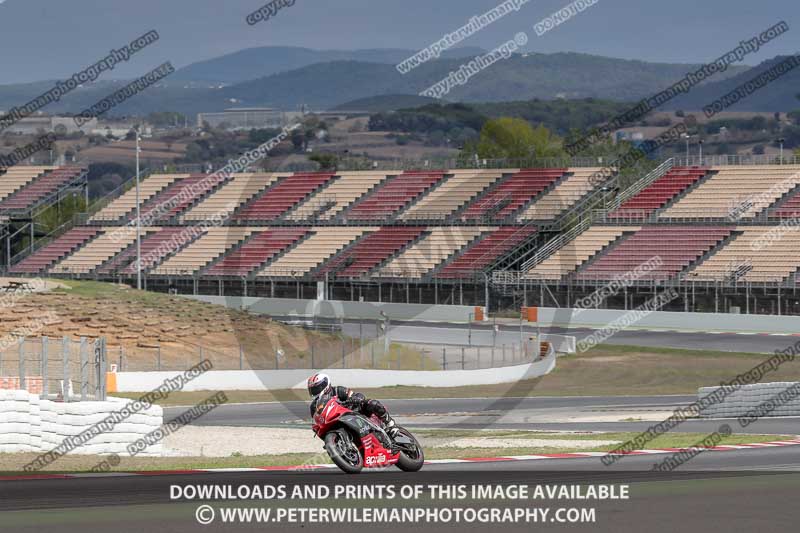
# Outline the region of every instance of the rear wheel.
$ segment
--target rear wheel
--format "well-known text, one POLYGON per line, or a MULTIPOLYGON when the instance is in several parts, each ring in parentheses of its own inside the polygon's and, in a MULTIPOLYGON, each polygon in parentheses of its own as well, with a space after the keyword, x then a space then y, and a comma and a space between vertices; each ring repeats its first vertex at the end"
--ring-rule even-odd
POLYGON ((414 444, 408 445, 398 446, 400 450, 400 455, 396 466, 403 471, 412 472, 420 471, 424 463, 424 453, 420 444, 414 435, 404 428, 398 426, 397 433, 403 435, 411 440, 414 444))
POLYGON ((343 471, 349 474, 355 474, 360 472, 363 467, 363 458, 358 448, 354 442, 350 434, 343 430, 334 430, 326 434, 324 438, 325 448, 327 452, 335 464, 343 471))

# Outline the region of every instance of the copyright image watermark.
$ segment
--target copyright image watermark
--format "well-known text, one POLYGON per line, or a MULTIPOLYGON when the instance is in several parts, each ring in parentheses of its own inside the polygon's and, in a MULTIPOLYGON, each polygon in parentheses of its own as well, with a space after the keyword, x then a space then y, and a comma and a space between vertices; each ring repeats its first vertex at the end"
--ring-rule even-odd
POLYGON ((762 46, 789 31, 789 26, 785 21, 781 21, 757 35, 742 41, 735 47, 711 62, 705 64, 696 70, 688 73, 682 78, 664 90, 652 96, 643 99, 635 106, 621 113, 603 125, 594 129, 580 139, 564 147, 568 154, 574 156, 592 145, 605 139, 616 130, 640 119, 653 110, 672 100, 679 95, 688 93, 692 88, 716 74, 726 71, 730 65, 741 61, 746 57, 759 51, 762 46))
POLYGON ((86 443, 98 435, 111 431, 118 424, 128 419, 132 416, 151 407, 157 400, 165 398, 171 393, 182 389, 188 383, 211 369, 213 365, 210 360, 205 360, 174 377, 166 379, 161 385, 137 399, 124 405, 120 410, 112 412, 101 421, 89 427, 76 435, 67 437, 57 446, 48 452, 42 453, 22 468, 26 473, 40 470, 71 451, 86 443))
POLYGON ((587 309, 596 308, 609 297, 616 296, 622 290, 631 286, 637 281, 648 274, 654 271, 663 265, 663 259, 659 256, 655 256, 638 265, 633 269, 628 271, 594 291, 593 293, 577 301, 574 306, 577 310, 576 314, 587 309))
POLYGON ((711 103, 703 108, 704 113, 707 118, 711 118, 722 111, 744 99, 800 66, 800 55, 794 55, 787 58, 751 79, 745 82, 730 92, 711 103))
POLYGON ((149 447, 163 441, 166 437, 229 401, 225 392, 219 392, 209 397, 146 435, 127 445, 126 449, 132 458, 143 452, 149 447))
POLYGON ((228 220, 238 203, 231 203, 220 211, 204 219, 198 224, 186 226, 178 233, 171 236, 169 240, 161 242, 158 247, 147 252, 141 259, 141 264, 133 263, 137 270, 146 270, 157 262, 161 258, 171 254, 179 250, 205 233, 212 227, 221 227, 228 220))
POLYGON ((528 35, 524 32, 518 32, 514 39, 506 42, 484 55, 478 56, 467 63, 461 65, 458 70, 450 72, 448 76, 418 94, 421 96, 426 96, 440 99, 456 87, 465 85, 474 76, 498 62, 508 58, 528 42, 528 35))
POLYGON ((642 449, 647 443, 677 427, 688 419, 697 416, 703 411, 714 405, 719 404, 732 394, 746 385, 759 382, 768 373, 776 371, 785 363, 794 361, 800 347, 800 341, 783 350, 776 350, 772 356, 754 367, 736 376, 727 382, 720 383, 720 387, 689 405, 675 409, 670 417, 658 423, 651 426, 645 431, 602 456, 601 461, 605 466, 609 466, 617 462, 632 451, 642 449))
MULTIPOLYGON (((201 195, 211 187, 220 183, 230 178, 236 173, 242 172, 269 154, 275 147, 288 138, 293 131, 302 126, 302 122, 298 122, 290 126, 285 126, 279 134, 234 160, 229 160, 227 164, 213 173, 207 175, 201 180, 190 184, 184 187, 175 195, 160 203, 141 216, 141 226, 151 226, 175 207, 183 203, 189 202, 201 195)), ((115 243, 127 239, 130 234, 136 230, 136 218, 134 217, 124 226, 115 231, 111 236, 115 243)))
POLYGON ((6 155, 0 155, 0 166, 5 167, 12 167, 27 159, 33 155, 41 151, 50 149, 56 141, 56 135, 53 133, 47 133, 34 141, 24 146, 18 148, 6 155))
POLYGON ((721 443, 724 438, 729 436, 733 433, 729 424, 722 424, 718 429, 691 446, 671 454, 658 463, 653 464, 651 471, 662 472, 670 472, 690 461, 705 451, 715 447, 721 443))
POLYGON ((22 106, 13 108, 0 118, 0 131, 9 127, 22 119, 35 113, 50 103, 59 101, 62 97, 68 94, 84 83, 95 81, 102 72, 113 70, 118 63, 129 60, 131 56, 157 41, 160 35, 153 29, 119 49, 112 49, 107 56, 94 64, 64 80, 57 82, 56 86, 22 106))
POLYGON ((249 14, 246 18, 247 23, 252 26, 261 22, 266 21, 275 16, 281 9, 293 6, 296 2, 296 0, 273 0, 268 3, 257 10, 249 14))
POLYGON ((679 293, 672 287, 662 293, 657 295, 634 309, 627 312, 607 325, 577 342, 578 351, 582 353, 587 351, 597 345, 605 342, 617 333, 640 321, 650 314, 662 308, 679 297, 679 293))
POLYGON ((534 29, 537 35, 541 37, 542 35, 564 23, 593 6, 597 4, 600 0, 576 0, 547 17, 546 17, 534 25, 534 29))
POLYGON ((158 67, 123 87, 82 112, 73 119, 75 123, 79 128, 91 120, 98 117, 155 84, 175 71, 174 67, 168 61, 158 67))
POLYGON ((485 13, 471 17, 467 23, 451 33, 446 34, 438 40, 396 65, 396 69, 402 74, 406 74, 415 68, 433 59, 438 59, 442 53, 473 35, 479 31, 509 14, 520 10, 522 6, 530 2, 532 0, 507 0, 485 13))

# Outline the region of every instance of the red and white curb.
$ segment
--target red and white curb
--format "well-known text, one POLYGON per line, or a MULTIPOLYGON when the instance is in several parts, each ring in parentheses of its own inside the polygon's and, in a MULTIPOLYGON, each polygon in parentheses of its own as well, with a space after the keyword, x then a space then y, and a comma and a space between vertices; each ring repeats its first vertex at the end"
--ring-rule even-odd
MULTIPOLYGON (((24 474, 0 476, 0 481, 55 479, 144 476, 197 474, 218 473, 261 472, 277 471, 288 472, 297 472, 336 469, 334 464, 317 464, 313 465, 272 466, 241 468, 225 468, 124 472, 57 474, 42 473, 38 474, 24 474)), ((457 459, 439 459, 425 461, 425 464, 445 464, 478 463, 585 458, 602 457, 608 455, 648 455, 667 454, 681 452, 693 448, 664 448, 660 449, 637 450, 621 453, 599 452, 581 452, 491 457, 481 457, 457 459)), ((707 451, 719 452, 800 445, 800 437, 790 440, 732 445, 720 445, 703 449, 707 451)))

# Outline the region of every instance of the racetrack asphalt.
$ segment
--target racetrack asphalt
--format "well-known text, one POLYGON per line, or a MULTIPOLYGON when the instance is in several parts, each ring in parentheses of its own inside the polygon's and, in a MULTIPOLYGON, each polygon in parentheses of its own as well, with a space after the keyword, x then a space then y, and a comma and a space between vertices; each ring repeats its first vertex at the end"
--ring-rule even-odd
MULTIPOLYGON (((523 507, 596 507, 596 524, 569 524, 568 531, 661 532, 714 530, 771 532, 794 530, 800 513, 796 504, 800 491, 800 447, 701 453, 684 469, 662 474, 649 471, 658 456, 627 456, 611 467, 603 466, 599 458, 516 461, 512 463, 465 463, 426 465, 420 473, 410 474, 391 469, 348 476, 334 469, 321 472, 232 472, 187 475, 179 473, 153 476, 105 477, 0 482, 0 518, 4 530, 24 532, 45 531, 54 527, 63 533, 168 531, 177 533, 201 531, 309 530, 314 524, 224 524, 198 525, 194 513, 203 502, 198 500, 170 499, 171 486, 203 485, 262 486, 282 484, 286 486, 409 484, 465 485, 559 484, 566 485, 629 484, 630 499, 611 501, 558 500, 516 502, 523 507)), ((499 525, 452 524, 369 524, 375 531, 442 531, 486 531, 499 525)), ((219 511, 219 507, 276 507, 269 501, 214 500, 209 503, 219 511)), ((301 506, 364 507, 358 501, 305 499, 301 506)), ((502 524, 504 531, 557 530, 558 524, 502 524)), ((491 500, 473 502, 451 501, 450 506, 506 506, 491 500)), ((403 502, 367 499, 367 505, 403 507, 403 502)), ((345 530, 349 525, 326 524, 325 529, 345 530)), ((426 501, 410 505, 448 505, 426 501)))
MULTIPOLYGON (((402 423, 410 428, 493 429, 519 429, 553 431, 643 431, 656 422, 649 421, 575 422, 559 422, 576 413, 592 413, 656 411, 666 412, 691 403, 698 398, 693 395, 672 395, 668 396, 558 397, 484 398, 398 399, 382 399, 393 415, 401 419, 402 423)), ((300 427, 309 426, 308 403, 302 401, 222 405, 192 423, 203 426, 300 427)), ((736 433, 800 435, 800 418, 783 417, 779 418, 762 418, 744 429, 735 424, 736 433)), ((687 432, 710 433, 719 427, 721 421, 710 419, 692 419, 684 422, 678 431, 687 432)), ((181 407, 164 408, 165 421, 185 411, 181 407)))
MULTIPOLYGON (((782 334, 734 333, 717 333, 628 328, 617 332, 607 342, 611 344, 756 353, 769 353, 787 348, 800 340, 792 335, 782 334)), ((495 337, 491 323, 476 324, 469 328, 466 324, 451 323, 434 323, 417 321, 390 324, 390 340, 413 343, 430 343, 434 338, 436 344, 469 344, 471 335, 471 344, 483 346, 519 344, 520 330, 519 325, 499 324, 500 331, 495 337)), ((349 336, 370 338, 376 335, 374 322, 365 322, 361 328, 357 320, 344 323, 343 332, 349 336)), ((541 333, 575 336, 579 341, 596 330, 587 328, 541 327, 541 333)), ((524 336, 535 334, 538 328, 523 323, 522 330, 524 336)))

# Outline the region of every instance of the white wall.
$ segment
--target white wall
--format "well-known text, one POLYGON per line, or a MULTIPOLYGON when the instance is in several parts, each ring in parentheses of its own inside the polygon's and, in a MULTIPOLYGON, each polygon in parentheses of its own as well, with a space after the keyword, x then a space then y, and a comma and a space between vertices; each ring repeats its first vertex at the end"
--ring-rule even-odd
MULTIPOLYGON (((0 395, 0 452, 47 452, 58 446, 66 437, 78 435, 93 425, 103 420, 110 414, 121 409, 132 400, 111 398, 104 402, 89 401, 66 403, 40 399, 37 395, 22 391, 11 391, 1 390, 0 395)), ((109 431, 98 435, 68 453, 81 454, 108 454, 129 455, 125 447, 163 424, 163 409, 159 406, 151 406, 117 424, 109 431)), ((161 455, 161 443, 146 448, 140 455, 161 455)))
MULTIPOLYGON (((514 366, 472 370, 416 371, 349 369, 233 371, 209 371, 185 385, 182 391, 257 390, 305 389, 307 377, 320 370, 330 375, 334 383, 346 383, 353 388, 371 388, 387 386, 451 387, 510 383, 542 376, 552 371, 555 366, 555 351, 551 348, 547 356, 536 362, 514 366)), ((166 379, 176 376, 179 372, 117 372, 117 391, 122 392, 142 392, 154 389, 166 379)))
MULTIPOLYGON (((776 397, 791 387, 796 387, 798 382, 775 382, 773 383, 760 383, 742 386, 741 388, 727 396, 723 401, 710 406, 699 414, 703 417, 724 418, 732 418, 744 416, 750 411, 755 409, 760 405, 776 397)), ((770 412, 763 416, 800 416, 800 397, 796 397, 787 402, 777 406, 770 412)), ((698 392, 699 399, 716 391, 720 387, 701 387, 698 392)))
MULTIPOLYGON (((736 332, 793 333, 800 331, 800 316, 759 315, 685 312, 657 311, 648 314, 629 328, 661 328, 703 331, 736 332)), ((541 307, 537 313, 541 325, 601 328, 606 327, 615 320, 620 318, 627 312, 623 310, 547 308, 541 307)))
MULTIPOLYGON (((214 304, 222 305, 235 309, 244 309, 255 314, 263 314, 280 317, 287 316, 355 319, 366 319, 377 320, 381 319, 381 310, 392 320, 409 320, 455 322, 467 322, 473 318, 476 307, 469 306, 360 302, 329 300, 313 300, 201 295, 196 296, 184 295, 184 297, 214 304)), ((484 321, 486 316, 484 307, 484 321)))

